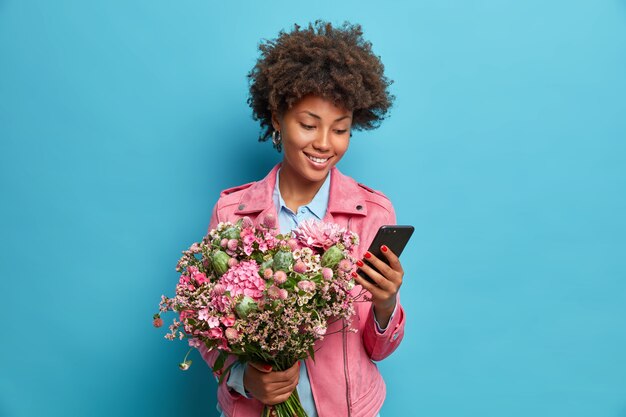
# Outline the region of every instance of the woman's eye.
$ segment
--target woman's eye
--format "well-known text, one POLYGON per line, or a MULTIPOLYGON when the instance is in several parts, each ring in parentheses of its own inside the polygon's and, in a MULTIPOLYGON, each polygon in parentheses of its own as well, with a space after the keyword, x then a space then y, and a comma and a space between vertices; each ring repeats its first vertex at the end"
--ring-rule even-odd
POLYGON ((303 128, 307 130, 311 130, 315 128, 315 126, 307 125, 303 123, 300 123, 303 128))
POLYGON ((342 135, 340 134, 344 134, 349 131, 346 129, 342 129, 344 130, 335 130, 335 133, 339 134, 342 135))

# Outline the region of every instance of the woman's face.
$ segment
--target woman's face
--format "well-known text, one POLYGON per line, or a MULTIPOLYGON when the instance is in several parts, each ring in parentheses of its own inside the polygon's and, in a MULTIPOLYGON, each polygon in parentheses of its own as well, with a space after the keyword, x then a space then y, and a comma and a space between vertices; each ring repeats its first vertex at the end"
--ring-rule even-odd
POLYGON ((281 116, 274 116, 272 120, 274 129, 280 131, 284 153, 282 169, 286 170, 285 174, 298 176, 300 180, 311 182, 323 182, 329 171, 343 156, 349 146, 352 112, 335 106, 332 102, 318 96, 309 95, 303 98, 281 116))

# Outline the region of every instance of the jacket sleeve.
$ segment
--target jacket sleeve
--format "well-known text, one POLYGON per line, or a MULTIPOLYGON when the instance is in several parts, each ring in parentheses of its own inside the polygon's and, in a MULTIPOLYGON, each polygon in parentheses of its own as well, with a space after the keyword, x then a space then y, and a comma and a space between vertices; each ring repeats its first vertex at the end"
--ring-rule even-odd
MULTIPOLYGON (((399 345, 403 338, 405 323, 405 313, 400 301, 399 292, 396 299, 396 305, 394 314, 385 329, 381 332, 378 328, 375 319, 373 309, 370 303, 367 303, 369 308, 363 314, 367 314, 362 333, 363 343, 366 351, 372 360, 379 361, 390 355, 399 345)), ((386 220, 381 224, 396 224, 396 217, 392 206, 386 220)))

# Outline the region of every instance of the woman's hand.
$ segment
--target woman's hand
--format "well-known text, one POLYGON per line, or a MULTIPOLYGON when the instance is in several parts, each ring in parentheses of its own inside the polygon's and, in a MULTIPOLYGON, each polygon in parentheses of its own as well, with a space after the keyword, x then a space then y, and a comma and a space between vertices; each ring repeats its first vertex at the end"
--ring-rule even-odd
POLYGON ((244 373, 244 387, 252 396, 264 404, 269 405, 274 405, 286 401, 296 387, 299 380, 300 360, 290 368, 284 371, 273 371, 270 365, 249 362, 244 373))
POLYGON ((366 252, 364 259, 372 265, 372 268, 366 263, 361 260, 357 261, 357 266, 376 283, 374 285, 355 273, 353 275, 357 283, 361 285, 371 293, 375 316, 380 326, 383 328, 387 327, 390 318, 394 310, 396 302, 396 297, 402 283, 404 272, 399 259, 386 245, 381 246, 382 254, 387 258, 389 265, 369 252, 366 252))

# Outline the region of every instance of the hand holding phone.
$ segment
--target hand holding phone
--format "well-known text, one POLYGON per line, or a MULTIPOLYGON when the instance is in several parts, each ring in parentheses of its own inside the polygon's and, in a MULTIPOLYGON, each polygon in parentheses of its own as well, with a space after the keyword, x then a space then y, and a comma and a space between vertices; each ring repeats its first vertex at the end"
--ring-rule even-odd
MULTIPOLYGON (((371 244, 368 251, 381 260, 388 264, 386 257, 381 250, 381 246, 384 245, 388 247, 395 255, 399 257, 409 240, 414 231, 414 227, 409 225, 384 225, 380 227, 371 244)), ((359 269, 358 274, 370 283, 375 284, 375 283, 369 276, 359 269)), ((375 268, 364 259, 364 262, 374 269, 375 268)))

